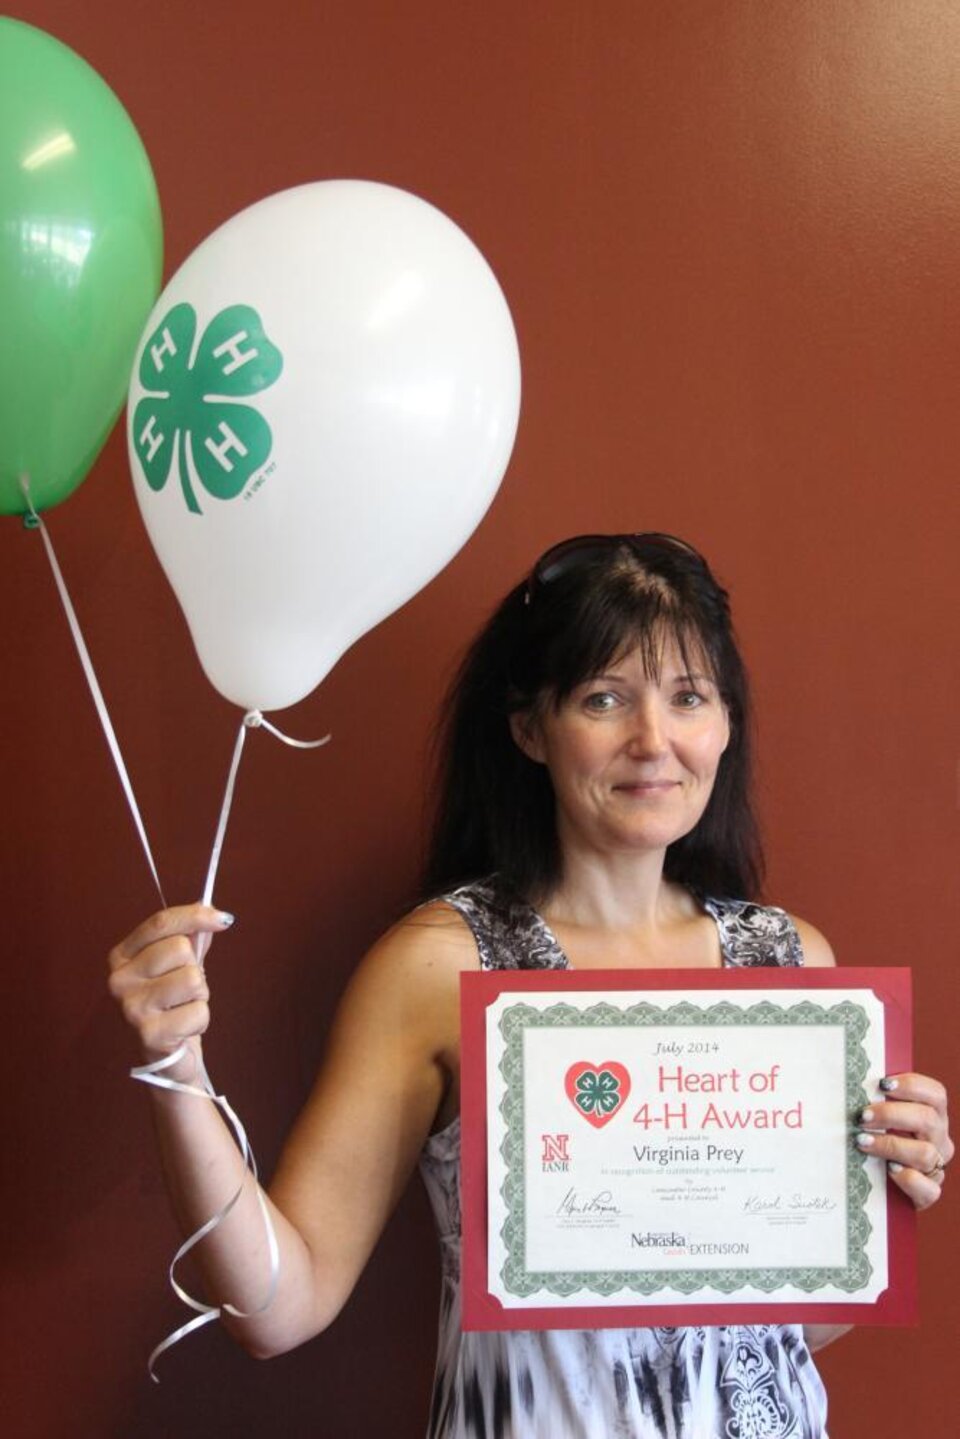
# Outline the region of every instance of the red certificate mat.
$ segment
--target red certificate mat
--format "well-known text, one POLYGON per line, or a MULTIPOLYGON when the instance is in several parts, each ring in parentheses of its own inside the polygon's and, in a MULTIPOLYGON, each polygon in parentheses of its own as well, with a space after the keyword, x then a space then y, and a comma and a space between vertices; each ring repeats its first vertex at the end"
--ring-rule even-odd
MULTIPOLYGON (((759 968, 708 970, 501 971, 461 976, 462 1101, 463 1327, 468 1330, 635 1327, 741 1323, 812 1323, 911 1324, 917 1321, 915 1214, 912 1204, 887 1180, 881 1161, 861 1154, 854 1144, 859 1109, 878 1095, 874 1086, 881 1075, 911 1070, 911 995, 909 970, 892 968, 789 969, 759 968), (856 990, 873 1016, 873 1054, 866 1090, 860 1088, 861 1079, 849 1080, 850 1060, 846 1061, 841 1119, 823 1140, 811 1123, 802 1143, 816 1146, 817 1161, 807 1165, 811 1188, 823 1185, 823 1175, 839 1164, 851 1173, 863 1189, 866 1175, 873 1203, 885 1217, 886 1235, 879 1224, 860 1219, 860 1232, 869 1232, 874 1260, 875 1288, 879 1285, 885 1265, 885 1287, 867 1300, 835 1295, 835 1285, 829 1298, 797 1299, 796 1280, 788 1301, 777 1297, 777 1286, 757 1298, 756 1279, 749 1282, 750 1303, 737 1299, 735 1273, 727 1295, 718 1291, 715 1268, 707 1284, 696 1282, 704 1273, 683 1268, 706 1262, 677 1257, 678 1280, 671 1277, 665 1286, 658 1278, 637 1302, 632 1300, 629 1285, 621 1303, 619 1290, 607 1288, 600 1303, 576 1283, 556 1286, 540 1298, 536 1261, 526 1258, 541 1238, 540 1220, 533 1225, 526 1216, 537 1211, 527 1198, 517 1198, 510 1221, 502 1224, 502 1209, 511 1194, 526 1196, 524 1163, 532 1185, 544 1185, 538 1170, 564 1166, 537 1163, 531 1145, 547 1140, 543 1158, 562 1159, 568 1134, 535 1135, 539 1117, 537 1093, 547 1092, 553 1115, 565 1115, 558 1126, 572 1133, 579 1148, 611 1144, 606 1134, 601 1141, 596 1134, 614 1116, 606 1112, 626 1102, 617 1090, 631 1091, 631 1079, 626 1065, 619 1063, 605 1051, 616 1046, 605 1039, 595 1039, 577 1016, 617 1010, 624 1026, 637 1024, 630 1016, 655 1008, 660 990, 672 992, 659 998, 660 1009, 684 1023, 685 1004, 695 1016, 711 1014, 704 1024, 721 1023, 711 1017, 726 1012, 753 1015, 769 1008, 771 1013, 798 1015, 811 1005, 817 1014, 836 1014, 842 1007, 859 1013, 856 990), (517 1058, 522 1054, 542 1055, 545 1051, 528 1047, 531 1042, 523 1033, 510 1039, 514 1061, 502 1057, 493 1074, 488 1074, 488 1052, 507 1055, 505 1034, 519 1025, 537 1027, 536 1044, 549 1044, 551 1064, 517 1058), (504 1276, 518 1267, 512 1261, 502 1266, 494 1257, 525 1224, 526 1240, 518 1242, 525 1285, 504 1297, 504 1276), (496 1147, 488 1157, 488 1094, 493 1105, 496 1147), (488 1192, 498 1208, 498 1230, 488 1234, 488 1192), (567 1025, 568 1033, 543 1037, 539 1030, 567 1025), (522 1185, 509 1168, 510 1152, 517 1155, 522 1185), (691 1292, 678 1297, 675 1286, 691 1276, 691 1292), (583 1051, 583 1062, 568 1064, 573 1044, 583 1051), (488 1162, 494 1165, 497 1189, 488 1191, 488 1162), (672 1290, 669 1302, 660 1302, 655 1291, 663 1286, 672 1290), (548 1079, 556 1068, 553 1051, 559 1054, 561 1082, 548 1079), (786 996, 778 992, 803 990, 806 994, 786 996), (837 990, 848 991, 847 997, 829 994, 837 990), (595 1009, 577 1009, 580 1000, 595 1009), (500 1185, 506 1164, 507 1181, 500 1185), (531 1131, 523 1138, 524 1124, 531 1131)), ((670 1098, 675 1099, 678 1085, 693 1089, 689 1111, 677 1103, 659 1112, 645 1102, 631 1106, 621 1115, 620 1134, 639 1162, 649 1156, 665 1167, 689 1154, 699 1159, 705 1150, 728 1158, 729 1168, 722 1170, 723 1157, 713 1163, 713 1199, 733 1188, 736 1219, 731 1234, 741 1225, 746 1233, 764 1233, 763 1244, 779 1246, 773 1270, 745 1269, 750 1275, 784 1273, 776 1265, 790 1265, 798 1230, 771 1228, 778 1223, 817 1226, 816 1218, 789 1216, 780 1221, 765 1214, 751 1231, 749 1219, 741 1219, 739 1211, 778 1203, 750 1193, 744 1202, 739 1197, 743 1177, 732 1167, 747 1150, 742 1134, 724 1135, 731 1148, 707 1145, 704 1133, 670 1136, 671 1149, 662 1134, 651 1140, 650 1125, 667 1124, 681 1111, 688 1132, 705 1123, 740 1123, 720 1107, 721 1101, 736 1102, 708 1090, 710 1085, 723 1088, 725 1074, 710 1071, 710 1058, 686 1057, 685 1035, 696 1031, 676 1029, 676 1048, 660 1026, 656 1044, 652 1034, 641 1034, 647 1053, 660 1055, 664 1062, 645 1060, 645 1072, 655 1074, 661 1091, 671 1085, 670 1098)), ((760 1034, 760 1020, 750 1018, 745 1024, 727 1017, 731 1035, 717 1034, 731 1047, 735 1042, 762 1047, 776 1042, 798 1053, 793 1065, 797 1073, 812 1073, 823 1087, 816 1032, 801 1033, 803 1024, 792 1018, 782 1024, 777 1036, 760 1034), (754 1025, 758 1031, 743 1038, 745 1028, 754 1025), (731 1036, 735 1022, 740 1037, 731 1036)), ((609 1193, 581 1197, 572 1180, 558 1208, 551 1207, 544 1227, 568 1225, 555 1244, 566 1245, 568 1233, 585 1254, 595 1255, 597 1240, 590 1231, 594 1216, 583 1217, 592 1206, 603 1212, 609 1193)), ((631 1234, 603 1242, 650 1244, 689 1243, 679 1234, 631 1234)), ((838 1207, 831 1199, 809 1199, 792 1192, 786 1202, 795 1207, 838 1207)), ((582 1259, 571 1262, 576 1282, 584 1269, 608 1272, 602 1264, 582 1259)), ((608 1229, 629 1228, 629 1222, 610 1218, 601 1212, 595 1223, 608 1229)), ((769 1075, 777 1066, 745 1075, 742 1089, 761 1084, 763 1071, 769 1075)), ((674 1274, 669 1256, 657 1254, 657 1275, 674 1274)), ((730 1246, 711 1245, 687 1246, 695 1252, 717 1252, 730 1246)), ((629 1169, 608 1168, 597 1171, 604 1174, 631 1174, 629 1169)), ((655 1179, 602 1182, 650 1185, 655 1179)), ((770 1143, 767 1136, 755 1137, 757 1150, 770 1143)), ((846 1197, 843 1209, 848 1225, 852 1202, 846 1197)), ((659 1175, 660 1171, 635 1167, 637 1174, 659 1175)), ((634 1081, 633 1100, 643 1100, 639 1085, 634 1081)), ((779 1170, 757 1168, 749 1173, 779 1174, 779 1170)), ((747 1189, 759 1189, 762 1181, 750 1180, 747 1189)), ((727 1087, 738 1070, 726 1071, 727 1087)), ((679 1187, 674 1191, 686 1204, 687 1196, 679 1187)), ((550 1266, 551 1276, 570 1282, 571 1274, 554 1276, 550 1266)), ((794 1128, 800 1122, 795 1111, 778 1111, 794 1115, 794 1128)), ((700 1043, 700 1050, 725 1046, 700 1043)), ((777 1138, 773 1143, 783 1145, 794 1141, 777 1138)), ((705 1198, 711 1198, 709 1182, 704 1188, 705 1198)), ((653 1192, 669 1195, 669 1186, 653 1192)), ((641 1270, 645 1283, 652 1270, 641 1270)), ((852 1050, 848 1039, 843 1054, 852 1050)), ((689 1208, 676 1213, 699 1213, 689 1208)), ((703 1172, 689 1168, 687 1175, 703 1172)), ((803 1274, 827 1271, 795 1271, 803 1274)))

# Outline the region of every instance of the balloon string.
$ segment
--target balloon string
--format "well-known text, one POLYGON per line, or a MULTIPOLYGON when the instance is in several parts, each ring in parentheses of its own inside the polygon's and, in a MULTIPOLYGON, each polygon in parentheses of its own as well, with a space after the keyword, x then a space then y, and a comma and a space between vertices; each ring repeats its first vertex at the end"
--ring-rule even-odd
POLYGON ((122 786, 154 884, 163 907, 167 907, 158 872, 129 776, 101 688, 46 526, 34 506, 30 494, 28 476, 20 475, 20 486, 25 498, 34 527, 39 529, 53 576, 97 714, 122 786))
MULTIPOLYGON (((148 1359, 148 1369, 153 1382, 160 1382, 155 1370, 156 1362, 163 1353, 188 1335, 214 1320, 224 1313, 240 1318, 248 1318, 264 1312, 274 1300, 279 1282, 279 1250, 274 1227, 258 1178, 256 1159, 241 1121, 224 1096, 216 1093, 202 1059, 198 1084, 188 1085, 168 1078, 163 1072, 178 1063, 188 1052, 186 1044, 181 1044, 174 1053, 150 1064, 135 1067, 130 1071, 133 1078, 156 1087, 212 1101, 218 1107, 231 1128, 241 1156, 243 1168, 238 1186, 223 1206, 180 1245, 168 1268, 168 1280, 178 1300, 197 1313, 195 1317, 171 1333, 153 1350, 148 1359), (269 1260, 269 1278, 266 1298, 255 1309, 243 1311, 227 1301, 218 1307, 193 1297, 179 1282, 176 1272, 180 1261, 198 1244, 224 1221, 239 1201, 244 1189, 247 1171, 251 1174, 266 1237, 269 1260)), ((263 718, 259 711, 253 710, 244 715, 235 742, 203 891, 203 904, 211 904, 247 730, 262 727, 287 744, 299 748, 316 748, 329 742, 330 734, 317 741, 298 741, 286 735, 263 718)), ((203 967, 210 936, 198 933, 195 943, 196 962, 203 967)))
MULTIPOLYGON (((198 1085, 186 1085, 169 1078, 162 1072, 176 1064, 188 1052, 185 1043, 173 1053, 157 1061, 130 1069, 131 1077, 144 1083, 211 1101, 221 1110, 233 1133, 244 1168, 238 1187, 224 1205, 180 1245, 168 1269, 169 1284, 182 1303, 197 1312, 195 1317, 169 1335, 149 1354, 148 1367, 153 1382, 159 1382, 154 1366, 161 1354, 192 1332, 225 1314, 247 1319, 265 1311, 274 1300, 279 1282, 279 1250, 275 1231, 259 1181, 256 1160, 243 1125, 224 1095, 216 1093, 202 1060, 198 1085), (224 1221, 242 1196, 247 1171, 253 1177, 258 1204, 266 1235, 271 1274, 264 1303, 246 1312, 229 1303, 213 1306, 193 1297, 177 1280, 177 1265, 204 1238, 224 1221)), ((101 726, 122 785, 161 904, 167 905, 146 831, 97 676, 48 531, 31 498, 27 475, 19 477, 33 527, 40 531, 51 570, 101 726)), ((299 748, 316 748, 329 742, 330 734, 317 741, 292 740, 254 709, 245 715, 236 740, 203 893, 203 903, 211 903, 246 733, 249 728, 263 727, 286 744, 299 748)), ((202 967, 209 936, 197 936, 197 961, 202 967)))
MULTIPOLYGON (((232 807, 237 776, 248 729, 261 727, 289 746, 301 749, 313 749, 327 744, 331 738, 329 734, 316 741, 304 741, 291 738, 265 719, 260 711, 253 709, 245 714, 239 728, 228 775, 202 895, 202 902, 207 905, 211 904, 227 826, 232 807)), ((198 964, 203 967, 206 950, 210 941, 209 934, 197 935, 196 953, 198 964)))
POLYGON ((246 728, 256 728, 261 727, 265 729, 288 746, 300 749, 312 749, 325 746, 333 737, 329 734, 317 740, 307 741, 295 739, 287 735, 267 720, 259 710, 250 710, 244 717, 243 723, 246 728))

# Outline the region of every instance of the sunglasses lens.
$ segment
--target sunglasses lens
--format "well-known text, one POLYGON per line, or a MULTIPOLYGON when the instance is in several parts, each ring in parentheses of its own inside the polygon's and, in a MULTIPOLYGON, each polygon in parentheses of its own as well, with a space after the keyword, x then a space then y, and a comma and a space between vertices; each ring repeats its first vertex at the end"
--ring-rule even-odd
POLYGON ((620 539, 615 536, 582 536, 561 543, 551 548, 538 560, 533 572, 535 582, 544 584, 552 582, 574 567, 607 553, 620 539))
POLYGON ((605 555, 616 548, 628 548, 636 552, 641 546, 675 550, 700 561, 699 553, 691 546, 674 536, 659 532, 643 532, 634 534, 584 535, 570 539, 548 549, 537 561, 527 585, 526 599, 528 603, 537 586, 551 583, 578 566, 605 555))

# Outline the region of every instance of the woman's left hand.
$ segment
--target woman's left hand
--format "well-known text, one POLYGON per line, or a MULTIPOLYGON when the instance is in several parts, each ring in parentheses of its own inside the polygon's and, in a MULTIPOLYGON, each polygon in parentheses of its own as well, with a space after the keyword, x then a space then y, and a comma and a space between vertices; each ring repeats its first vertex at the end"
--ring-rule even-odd
POLYGON ((892 1180, 911 1200, 919 1211, 939 1201, 944 1181, 944 1172, 955 1152, 949 1133, 946 1090, 936 1079, 923 1075, 908 1073, 890 1076, 881 1082, 881 1095, 861 1113, 857 1142, 863 1153, 885 1160, 892 1180))

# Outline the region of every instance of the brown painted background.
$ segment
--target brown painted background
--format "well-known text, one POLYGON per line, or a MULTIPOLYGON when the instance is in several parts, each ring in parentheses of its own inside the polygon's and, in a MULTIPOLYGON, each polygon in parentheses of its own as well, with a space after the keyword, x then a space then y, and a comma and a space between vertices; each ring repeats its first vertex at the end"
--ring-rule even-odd
MULTIPOLYGON (((427 591, 356 646, 317 693, 285 717, 296 734, 335 733, 331 749, 303 756, 256 735, 249 744, 217 898, 239 921, 211 959, 216 1002, 210 1069, 244 1117, 266 1169, 314 1071, 335 996, 363 947, 410 897, 419 843, 423 748, 440 690, 464 638, 543 546, 575 531, 659 527, 702 544, 731 588, 758 694, 770 896, 823 927, 844 961, 914 966, 920 1066, 950 1077, 957 1023, 958 600, 960 277, 960 11, 953 0, 354 0, 342 3, 35 0, 11 11, 55 33, 98 67, 132 113, 154 163, 165 214, 168 275, 215 225, 265 194, 305 181, 346 176, 385 180, 426 196, 461 224, 491 260, 513 308, 524 358, 524 405, 517 451, 501 493, 470 546, 427 591)), ((178 1317, 162 1277, 174 1242, 152 1155, 147 1096, 124 1077, 133 1050, 103 990, 104 951, 153 905, 152 891, 35 536, 0 520, 3 951, 3 1431, 17 1439, 194 1435, 417 1436, 423 1432, 432 1365, 438 1271, 426 1205, 415 1183, 342 1320, 303 1352, 257 1366, 209 1330, 168 1357, 159 1390, 145 1379, 145 1354, 178 1317)), ((50 523, 121 738, 170 895, 199 891, 237 715, 206 685, 137 513, 117 432, 87 482, 50 523)), ((918 1331, 861 1331, 825 1356, 835 1439, 955 1431, 957 1194, 922 1222, 922 1325, 918 1331)))

